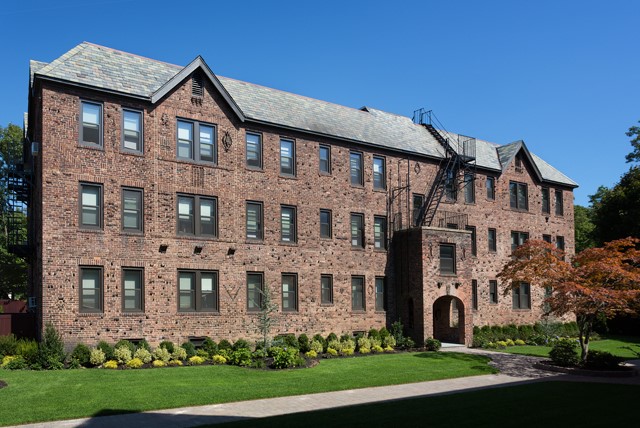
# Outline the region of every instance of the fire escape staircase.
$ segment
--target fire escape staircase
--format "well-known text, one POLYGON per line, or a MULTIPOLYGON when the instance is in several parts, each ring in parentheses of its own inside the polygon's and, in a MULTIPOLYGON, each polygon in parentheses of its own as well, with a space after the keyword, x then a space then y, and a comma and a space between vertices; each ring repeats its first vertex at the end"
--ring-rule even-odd
POLYGON ((7 245, 9 251, 21 257, 27 257, 28 251, 27 215, 27 209, 29 202, 31 179, 31 162, 25 163, 24 158, 14 159, 7 157, 5 160, 4 186, 6 192, 1 209, 5 221, 7 245))
MULTIPOLYGON (((445 156, 440 162, 434 178, 425 196, 424 200, 413 226, 431 226, 448 184, 457 187, 458 176, 462 170, 463 174, 468 171, 475 174, 475 139, 457 136, 454 143, 458 146, 458 151, 452 146, 453 136, 449 134, 439 122, 432 111, 425 111, 421 109, 414 112, 413 122, 425 127, 428 131, 440 144, 444 148, 445 156), (434 122, 438 124, 438 128, 434 127, 434 122)), ((469 182, 464 185, 474 185, 469 182)))

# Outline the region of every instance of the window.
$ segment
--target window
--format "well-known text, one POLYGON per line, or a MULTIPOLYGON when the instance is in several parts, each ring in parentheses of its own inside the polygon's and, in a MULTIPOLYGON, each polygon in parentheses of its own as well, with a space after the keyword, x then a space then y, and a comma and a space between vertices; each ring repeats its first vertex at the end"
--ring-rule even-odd
POLYGON ((280 139, 280 172, 282 175, 295 176, 296 172, 295 145, 294 141, 286 139, 280 139))
POLYGON ((293 274, 282 274, 282 310, 286 312, 291 311, 298 311, 297 292, 297 275, 293 274))
POLYGON ((373 185, 374 189, 386 189, 386 175, 385 160, 383 157, 373 156, 373 185))
POLYGON ((386 234, 387 225, 387 221, 386 217, 382 216, 374 216, 374 248, 383 250, 387 249, 386 234))
POLYGON ((495 200, 495 178, 493 177, 486 177, 486 183, 485 181, 486 187, 486 196, 488 200, 495 200))
POLYGON ((524 244, 529 238, 529 234, 525 232, 521 232, 513 231, 511 233, 511 252, 515 251, 519 246, 524 244))
POLYGON ((455 245, 447 244, 440 244, 439 248, 440 254, 440 274, 445 275, 456 274, 455 253, 455 245))
POLYGON ((329 239, 332 238, 332 213, 330 210, 322 209, 320 211, 320 237, 329 239))
POLYGON ((475 179, 474 174, 465 171, 464 178, 464 191, 465 203, 470 204, 475 203, 475 179))
POLYGON ((331 174, 331 155, 330 146, 320 145, 319 148, 319 169, 321 173, 327 174, 331 174))
POLYGON ((248 311, 258 311, 262 308, 263 296, 263 273, 247 273, 247 307, 248 311))
POLYGON ((80 312, 102 312, 102 282, 103 274, 102 267, 80 267, 80 312))
POLYGON ((497 233, 496 229, 492 228, 488 228, 488 250, 491 252, 496 252, 497 250, 497 233))
POLYGON ((364 218, 363 214, 357 214, 351 213, 351 243, 352 247, 360 248, 364 248, 364 218))
POLYGON ((558 216, 563 216, 564 212, 563 203, 563 194, 562 190, 556 190, 555 193, 555 214, 558 216))
POLYGON ((364 183, 363 178, 363 157, 362 153, 356 152, 350 152, 350 177, 351 185, 358 186, 363 186, 364 183))
POLYGON ((563 251, 565 250, 565 241, 563 236, 556 236, 556 246, 558 250, 563 251))
POLYGON ((249 239, 255 239, 259 240, 263 239, 263 235, 262 212, 263 204, 260 202, 246 202, 246 237, 249 239))
POLYGON ((189 159, 202 162, 213 163, 217 162, 216 138, 215 127, 211 125, 191 121, 178 120, 178 131, 177 154, 178 158, 183 159, 189 159))
POLYGON ((411 223, 415 226, 421 226, 417 224, 419 216, 420 211, 424 202, 424 196, 420 194, 413 194, 413 223, 411 223))
POLYGON ((364 288, 364 277, 360 276, 352 276, 351 281, 352 308, 352 310, 357 311, 365 311, 364 288))
POLYGON ((332 275, 321 275, 321 304, 333 304, 333 279, 332 275))
POLYGON ((126 312, 142 312, 144 309, 143 294, 143 269, 135 268, 122 268, 122 310, 126 312))
POLYGON ((143 231, 143 191, 140 189, 123 188, 122 191, 122 229, 126 231, 141 232, 143 231))
POLYGON ((514 182, 510 182, 510 207, 513 209, 524 210, 528 210, 528 195, 527 184, 523 183, 514 182))
POLYGON ((102 140, 103 136, 102 127, 102 105, 83 101, 81 103, 81 119, 82 125, 80 131, 80 143, 85 145, 102 147, 102 140))
POLYGON ((198 73, 196 73, 192 75, 192 96, 196 97, 200 97, 200 98, 204 96, 204 84, 202 75, 198 73))
POLYGON ((542 209, 542 213, 547 214, 551 213, 550 212, 550 200, 549 189, 544 187, 541 189, 542 209))
POLYGON ((178 234, 183 235, 208 236, 214 237, 217 236, 217 199, 209 197, 197 196, 178 195, 178 234))
POLYGON ((138 111, 123 109, 122 136, 122 147, 124 150, 142 153, 143 151, 143 136, 142 113, 138 111))
POLYGON ((475 310, 479 309, 478 308, 478 287, 477 280, 473 279, 472 282, 472 308, 475 310))
POLYGON ((182 312, 207 312, 218 311, 218 272, 214 271, 184 271, 178 270, 178 287, 179 297, 178 310, 182 312))
POLYGON ((465 229, 466 230, 471 232, 471 254, 474 256, 478 255, 477 254, 477 244, 476 231, 476 227, 474 226, 466 226, 465 229))
POLYGON ((386 310, 385 291, 385 277, 375 277, 375 311, 382 311, 386 310))
POLYGON ((457 171, 451 169, 446 170, 445 185, 445 194, 446 200, 452 202, 457 200, 457 171))
POLYGON ((498 302, 498 285, 496 280, 490 280, 489 283, 489 302, 492 304, 497 304, 498 302))
POLYGON ((248 167, 262 169, 262 148, 261 135, 252 133, 246 133, 246 164, 248 167))
POLYGON ((103 207, 102 198, 102 185, 81 183, 80 186, 80 206, 80 227, 85 228, 99 229, 102 228, 103 207))
POLYGON ((513 309, 531 309, 530 292, 530 285, 522 281, 519 285, 512 288, 513 309))
POLYGON ((289 206, 281 206, 281 241, 286 242, 294 243, 297 241, 296 224, 296 208, 289 206))

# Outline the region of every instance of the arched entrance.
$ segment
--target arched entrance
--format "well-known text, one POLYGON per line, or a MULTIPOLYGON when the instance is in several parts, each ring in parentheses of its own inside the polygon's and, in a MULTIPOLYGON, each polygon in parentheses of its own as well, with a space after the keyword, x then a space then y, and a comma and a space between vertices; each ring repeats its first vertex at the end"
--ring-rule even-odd
POLYGON ((464 304, 459 298, 452 296, 444 296, 437 299, 433 305, 433 325, 434 337, 442 342, 465 344, 465 327, 464 304))

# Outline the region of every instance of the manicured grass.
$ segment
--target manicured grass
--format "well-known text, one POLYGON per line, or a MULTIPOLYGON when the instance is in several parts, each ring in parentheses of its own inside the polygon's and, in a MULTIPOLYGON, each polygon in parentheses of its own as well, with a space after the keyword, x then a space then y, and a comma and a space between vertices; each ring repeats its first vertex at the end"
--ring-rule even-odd
POLYGON ((0 371, 0 378, 8 383, 8 387, 0 389, 0 425, 6 425, 74 418, 157 409, 209 404, 264 398, 416 382, 495 373, 485 357, 453 353, 399 353, 363 357, 323 360, 314 368, 277 371, 253 370, 230 366, 204 366, 135 370, 114 370, 97 369, 50 371, 0 371))
POLYGON ((484 427, 511 426, 520 428, 533 427, 606 427, 631 426, 638 421, 637 411, 633 406, 625 405, 631 398, 640 396, 640 386, 591 383, 557 382, 545 382, 449 395, 408 399, 279 416, 267 418, 245 420, 222 425, 230 428, 253 427, 260 428, 275 427, 279 428, 292 427, 326 426, 335 427, 413 426, 438 427, 484 427))
MULTIPOLYGON (((594 350, 610 352, 614 355, 624 358, 637 360, 638 356, 624 347, 631 347, 640 352, 640 337, 607 337, 600 340, 590 342, 589 346, 589 350, 594 350)), ((548 358, 551 347, 547 346, 534 346, 526 345, 524 346, 514 346, 498 351, 515 354, 539 356, 548 358)))

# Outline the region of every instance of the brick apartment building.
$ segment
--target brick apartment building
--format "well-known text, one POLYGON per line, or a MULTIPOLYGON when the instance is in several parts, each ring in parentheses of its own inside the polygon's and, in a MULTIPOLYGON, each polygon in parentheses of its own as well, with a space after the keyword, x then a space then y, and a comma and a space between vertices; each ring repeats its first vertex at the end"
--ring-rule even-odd
POLYGON ((418 341, 430 336, 470 344, 473 325, 534 322, 541 316, 543 293, 525 283, 509 296, 495 278, 514 247, 529 238, 545 239, 573 254, 574 245, 572 180, 529 151, 522 140, 504 146, 445 132, 421 115, 415 120, 371 108, 354 109, 215 75, 200 56, 186 67, 176 66, 84 42, 50 63, 31 61, 27 135, 32 149, 26 163, 32 173, 29 206, 32 266, 30 280, 40 327, 51 321, 68 344, 145 338, 154 345, 164 339, 179 342, 206 335, 215 339, 256 338, 261 291, 268 287, 279 307, 274 333, 356 332, 402 320, 408 332, 418 341))

